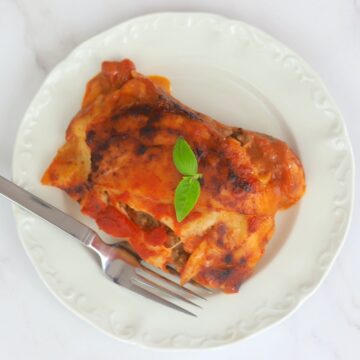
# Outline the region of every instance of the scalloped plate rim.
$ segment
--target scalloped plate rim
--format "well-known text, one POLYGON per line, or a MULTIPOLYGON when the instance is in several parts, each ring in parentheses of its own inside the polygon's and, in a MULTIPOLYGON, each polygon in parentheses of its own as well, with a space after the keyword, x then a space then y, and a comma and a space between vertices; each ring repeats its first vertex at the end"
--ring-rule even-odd
MULTIPOLYGON (((204 346, 192 347, 175 347, 170 344, 166 344, 165 346, 154 343, 141 343, 133 339, 129 339, 121 338, 97 325, 83 314, 72 307, 52 289, 37 265, 26 244, 23 236, 18 225, 21 217, 21 212, 18 206, 13 205, 13 211, 16 219, 17 229, 21 242, 27 254, 35 268, 36 272, 56 299, 74 314, 101 331, 117 340, 138 345, 145 348, 156 348, 160 350, 175 350, 217 348, 222 347, 248 339, 261 333, 280 323, 288 318, 307 300, 311 297, 322 284, 332 267, 344 244, 349 231, 353 212, 354 202, 355 167, 353 151, 344 119, 330 93, 320 77, 306 61, 294 51, 283 43, 259 28, 243 21, 227 17, 219 14, 204 12, 156 12, 132 18, 114 26, 86 40, 78 45, 49 72, 30 103, 26 112, 27 113, 32 106, 36 99, 42 91, 44 86, 51 83, 51 75, 57 71, 69 60, 74 56, 79 49, 84 48, 94 41, 104 36, 121 27, 140 21, 160 16, 206 16, 215 18, 222 21, 230 21, 251 28, 264 35, 272 41, 294 55, 315 79, 338 112, 340 122, 343 132, 343 137, 348 147, 348 154, 350 158, 350 165, 351 179, 348 181, 352 184, 348 190, 350 195, 349 206, 349 213, 343 233, 342 238, 332 256, 331 260, 316 284, 311 289, 305 293, 301 294, 292 308, 288 313, 252 333, 243 336, 239 338, 228 341, 220 342, 204 346)), ((15 176, 16 153, 15 149, 19 148, 21 129, 26 126, 25 115, 19 127, 15 142, 12 161, 13 167, 13 176, 15 176)))

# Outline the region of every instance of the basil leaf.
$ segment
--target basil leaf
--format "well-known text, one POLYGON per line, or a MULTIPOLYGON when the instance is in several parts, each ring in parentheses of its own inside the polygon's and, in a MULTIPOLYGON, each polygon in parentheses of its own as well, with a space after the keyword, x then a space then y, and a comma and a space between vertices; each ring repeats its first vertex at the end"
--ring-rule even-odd
POLYGON ((184 177, 179 183, 175 191, 175 197, 174 202, 177 221, 180 222, 184 220, 189 214, 196 204, 200 195, 200 184, 198 180, 191 177, 184 177))
POLYGON ((173 161, 178 171, 183 175, 193 175, 197 174, 198 168, 198 164, 195 155, 190 146, 187 142, 183 137, 179 137, 177 140, 173 150, 173 161))

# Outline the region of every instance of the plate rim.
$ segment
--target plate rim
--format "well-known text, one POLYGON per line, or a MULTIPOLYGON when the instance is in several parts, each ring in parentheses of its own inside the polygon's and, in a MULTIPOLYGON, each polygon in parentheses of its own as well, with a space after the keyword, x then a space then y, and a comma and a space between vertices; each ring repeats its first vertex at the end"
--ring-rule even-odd
POLYGON ((335 101, 323 81, 318 74, 307 61, 303 59, 300 55, 282 42, 263 30, 244 21, 209 12, 190 12, 157 12, 131 18, 93 36, 79 44, 53 68, 49 71, 38 90, 33 97, 23 117, 18 129, 13 149, 12 164, 12 177, 16 178, 15 169, 16 151, 20 146, 21 130, 25 125, 25 120, 26 116, 36 99, 47 83, 50 76, 63 66, 65 62, 75 56, 77 52, 88 46, 88 45, 121 27, 128 26, 136 22, 164 16, 190 16, 202 18, 205 17, 214 18, 216 21, 237 23, 256 32, 296 57, 296 58, 306 70, 316 81, 337 112, 343 133, 341 135, 347 146, 347 154, 349 157, 349 169, 351 176, 349 180, 350 186, 347 190, 349 197, 349 205, 348 203, 349 215, 345 220, 345 224, 341 240, 337 245, 335 250, 331 253, 331 259, 313 287, 300 295, 296 300, 294 306, 285 314, 252 333, 246 334, 238 338, 227 340, 219 343, 218 339, 212 343, 197 347, 175 346, 170 342, 165 344, 142 342, 137 341, 133 338, 122 338, 110 332, 96 324, 80 312, 68 304, 53 290, 43 274, 41 272, 27 246, 19 225, 21 214, 22 212, 17 205, 13 205, 13 210, 16 221, 17 232, 26 253, 40 278, 59 302, 77 316, 84 320, 104 333, 118 340, 133 344, 139 345, 145 348, 156 348, 162 350, 197 349, 208 348, 217 348, 240 342, 257 335, 286 320, 303 304, 315 293, 322 284, 335 262, 346 241, 352 221, 354 202, 355 174, 355 163, 352 145, 344 118, 335 101))

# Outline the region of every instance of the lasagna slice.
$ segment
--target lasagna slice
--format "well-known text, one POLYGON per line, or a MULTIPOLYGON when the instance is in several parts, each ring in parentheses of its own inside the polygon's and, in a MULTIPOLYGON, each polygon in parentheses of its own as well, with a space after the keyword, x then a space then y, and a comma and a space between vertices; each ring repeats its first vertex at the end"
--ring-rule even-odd
POLYGON ((41 182, 61 189, 80 204, 81 211, 95 220, 99 228, 116 238, 127 241, 138 255, 147 262, 166 271, 171 267, 175 267, 181 275, 181 283, 194 280, 208 287, 230 293, 237 292, 242 282, 248 277, 263 254, 267 243, 274 231, 274 217, 277 210, 288 208, 300 199, 306 187, 303 168, 298 158, 286 143, 266 135, 224 125, 217 121, 186 106, 171 96, 169 80, 159 77, 146 77, 137 72, 133 63, 129 60, 103 62, 101 72, 88 82, 81 108, 68 126, 65 142, 44 174, 41 182), (173 163, 172 156, 173 147, 180 136, 184 137, 196 154, 201 175, 201 195, 195 207, 186 219, 180 223, 176 220, 174 206, 174 191, 181 178, 173 163))

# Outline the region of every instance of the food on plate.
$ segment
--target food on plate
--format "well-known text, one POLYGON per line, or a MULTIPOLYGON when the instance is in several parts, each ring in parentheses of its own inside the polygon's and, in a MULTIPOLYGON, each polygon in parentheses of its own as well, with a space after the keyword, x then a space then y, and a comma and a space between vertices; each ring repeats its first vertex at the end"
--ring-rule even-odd
POLYGON ((263 254, 267 243, 274 232, 274 216, 278 210, 288 208, 301 198, 305 190, 305 180, 303 168, 299 159, 286 143, 267 135, 225 125, 188 107, 171 96, 169 80, 158 76, 146 77, 137 72, 132 61, 103 61, 101 72, 88 82, 80 110, 71 121, 66 132, 66 142, 60 149, 43 176, 41 183, 58 187, 79 203, 83 213, 95 219, 99 228, 116 238, 128 241, 134 251, 147 262, 166 271, 170 266, 180 271, 182 284, 194 280, 208 287, 230 293, 237 292, 242 282, 248 278, 263 254), (186 216, 177 216, 174 204, 175 191, 184 176, 174 164, 174 147, 179 139, 184 139, 196 157, 197 167, 195 177, 199 184, 199 196, 186 216))

